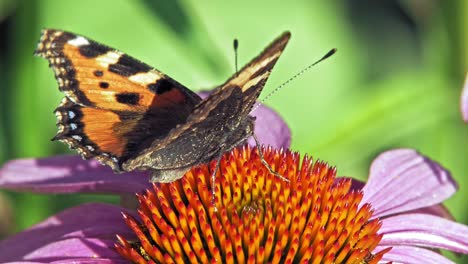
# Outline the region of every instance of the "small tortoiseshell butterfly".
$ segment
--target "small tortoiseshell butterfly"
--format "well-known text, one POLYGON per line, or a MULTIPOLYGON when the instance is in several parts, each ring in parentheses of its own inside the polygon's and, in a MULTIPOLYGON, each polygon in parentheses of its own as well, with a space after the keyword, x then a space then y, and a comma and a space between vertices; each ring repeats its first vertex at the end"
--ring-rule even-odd
MULTIPOLYGON (((68 32, 46 28, 42 33, 35 54, 48 60, 55 74, 60 90, 66 95, 55 111, 57 117, 58 133, 53 139, 64 142, 86 159, 94 157, 102 163, 111 167, 116 172, 126 172, 136 170, 151 170, 154 182, 171 182, 180 178, 193 166, 220 158, 222 154, 245 142, 254 133, 254 118, 249 114, 273 68, 290 38, 290 32, 285 32, 270 44, 263 52, 211 93, 207 98, 203 99, 184 86, 163 73, 121 52, 84 37, 68 32)), ((268 164, 264 162, 268 169, 272 171, 268 164)))

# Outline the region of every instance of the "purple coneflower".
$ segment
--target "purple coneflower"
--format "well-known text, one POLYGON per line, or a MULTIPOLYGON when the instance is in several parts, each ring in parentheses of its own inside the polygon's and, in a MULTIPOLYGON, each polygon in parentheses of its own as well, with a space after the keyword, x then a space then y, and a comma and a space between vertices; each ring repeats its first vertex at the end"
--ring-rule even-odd
MULTIPOLYGON (((445 218, 447 214, 440 203, 456 192, 456 185, 448 172, 435 162, 411 150, 394 150, 383 153, 371 165, 369 180, 365 185, 347 178, 335 178, 336 171, 323 162, 312 160, 286 150, 265 149, 266 160, 280 173, 291 180, 287 183, 268 173, 259 160, 256 150, 247 146, 233 150, 222 158, 220 174, 217 178, 216 205, 219 210, 215 212, 211 203, 210 167, 206 165, 194 168, 181 179, 173 183, 157 185, 138 195, 139 209, 135 211, 104 204, 89 204, 72 208, 49 219, 0 243, 0 261, 26 261, 42 263, 73 261, 80 263, 133 261, 137 263, 180 262, 208 262, 239 263, 265 261, 275 263, 381 263, 453 263, 433 249, 443 249, 464 254, 468 252, 468 227, 445 218)), ((95 185, 97 193, 105 186, 95 185)), ((90 169, 83 167, 79 174, 90 169)), ((12 162, 4 170, 14 166, 12 162)))
POLYGON ((265 149, 265 158, 280 174, 289 179, 288 183, 269 173, 263 166, 255 150, 249 147, 236 149, 224 157, 221 162, 221 176, 217 176, 216 205, 219 210, 215 211, 211 199, 211 192, 209 188, 210 172, 215 164, 192 169, 181 181, 165 185, 155 185, 143 195, 138 195, 140 206, 138 210, 138 220, 129 215, 123 214, 127 224, 139 239, 132 242, 118 235, 120 244, 116 245, 118 252, 126 258, 136 263, 208 263, 212 262, 231 263, 360 263, 364 261, 375 264, 389 248, 372 253, 383 237, 377 233, 381 224, 378 219, 372 219, 371 205, 358 206, 362 198, 362 193, 351 191, 351 179, 342 179, 335 182, 336 170, 321 162, 314 162, 306 157, 301 160, 298 154, 287 151, 265 149))

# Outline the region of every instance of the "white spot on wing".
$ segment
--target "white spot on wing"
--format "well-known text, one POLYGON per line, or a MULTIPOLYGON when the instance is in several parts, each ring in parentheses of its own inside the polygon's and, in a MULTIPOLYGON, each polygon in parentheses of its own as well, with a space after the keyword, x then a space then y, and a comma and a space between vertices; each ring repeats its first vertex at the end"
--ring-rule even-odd
POLYGON ((265 72, 261 75, 260 75, 253 79, 251 79, 247 82, 244 84, 243 89, 245 91, 261 82, 261 81, 265 79, 269 76, 270 72, 265 72))
MULTIPOLYGON (((240 72, 239 76, 232 80, 231 84, 241 86, 241 87, 244 92, 247 88, 242 84, 245 82, 249 80, 252 75, 261 69, 265 67, 272 61, 276 59, 281 55, 281 51, 278 51, 278 52, 268 57, 256 64, 254 64, 240 72)), ((257 77, 255 82, 249 82, 249 86, 246 87, 251 87, 254 83, 258 83, 263 79, 268 77, 269 75, 269 71, 267 75, 263 74, 261 79, 257 77)))
POLYGON ((129 80, 140 84, 145 85, 152 83, 160 79, 160 75, 152 71, 148 71, 150 72, 140 73, 138 73, 129 77, 129 80))
POLYGON ((91 44, 90 43, 87 39, 81 36, 79 36, 75 38, 68 41, 68 43, 72 45, 77 47, 87 45, 91 44))
POLYGON ((69 99, 74 103, 80 104, 79 103, 78 98, 76 96, 73 92, 74 91, 70 91, 66 90, 64 92, 68 99, 69 99))
POLYGON ((105 54, 98 57, 96 59, 100 65, 106 68, 111 64, 113 64, 117 63, 122 54, 121 52, 114 51, 110 51, 105 54))
POLYGON ((81 141, 82 139, 82 137, 78 135, 72 135, 72 138, 78 141, 81 141))

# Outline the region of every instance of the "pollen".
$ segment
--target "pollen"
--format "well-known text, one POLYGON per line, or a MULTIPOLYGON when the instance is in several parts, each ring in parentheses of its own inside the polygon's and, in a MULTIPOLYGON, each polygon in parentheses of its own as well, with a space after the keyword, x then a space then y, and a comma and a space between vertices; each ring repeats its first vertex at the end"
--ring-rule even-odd
POLYGON ((377 263, 389 249, 378 252, 373 252, 383 236, 378 234, 381 224, 378 219, 372 219, 372 207, 368 204, 358 206, 363 196, 361 192, 351 191, 351 179, 336 179, 336 169, 321 161, 314 161, 306 156, 301 159, 299 154, 284 150, 264 149, 265 160, 278 172, 290 181, 284 181, 269 172, 263 165, 255 148, 244 146, 233 150, 223 156, 216 180, 215 200, 213 205, 210 180, 212 172, 216 166, 215 162, 193 168, 180 180, 167 184, 154 184, 153 188, 137 196, 140 205, 136 215, 124 214, 124 220, 136 236, 132 238, 125 238, 119 235, 115 248, 120 255, 135 263, 338 263, 377 263))

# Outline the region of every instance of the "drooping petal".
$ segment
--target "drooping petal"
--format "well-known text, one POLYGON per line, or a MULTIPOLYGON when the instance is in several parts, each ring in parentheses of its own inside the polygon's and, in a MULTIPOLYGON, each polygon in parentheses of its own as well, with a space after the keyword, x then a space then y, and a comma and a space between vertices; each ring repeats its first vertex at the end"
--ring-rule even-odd
MULTIPOLYGON (((291 132, 289 128, 283 119, 272 109, 262 104, 260 104, 255 110, 251 112, 251 115, 256 117, 255 125, 255 129, 254 131, 261 144, 265 145, 269 145, 275 148, 288 148, 291 143, 291 132)), ((204 98, 208 96, 210 92, 200 92, 197 94, 204 98)), ((251 138, 248 142, 251 146, 256 146, 255 141, 251 138)))
POLYGON ((39 193, 73 193, 78 192, 119 194, 139 192, 151 186, 146 173, 131 173, 115 174, 111 169, 100 164, 94 160, 84 160, 78 156, 64 155, 49 158, 35 159, 22 159, 9 161, 0 170, 0 188, 21 191, 27 191, 39 193))
POLYGON ((457 186, 450 173, 434 161, 426 157, 411 149, 398 149, 385 152, 377 157, 371 165, 369 178, 367 184, 363 187, 364 197, 361 203, 371 203, 375 211, 375 217, 394 214, 426 207, 440 203, 456 192, 457 186))
MULTIPOLYGON (((379 263, 386 263, 391 262, 394 264, 406 263, 419 264, 437 263, 438 264, 456 264, 439 253, 426 249, 422 248, 407 246, 394 246, 390 251, 385 254, 379 263)), ((376 250, 380 250, 384 247, 377 247, 376 250)))
POLYGON ((462 90, 461 101, 461 110, 464 122, 468 122, 468 75, 467 73, 465 80, 464 86, 462 90))
POLYGON ((0 262, 27 261, 45 263, 68 261, 76 263, 89 263, 100 259, 105 260, 111 260, 118 263, 123 262, 121 257, 114 251, 113 246, 115 242, 115 234, 124 232, 131 236, 131 232, 127 232, 125 225, 121 217, 122 208, 111 205, 103 204, 87 204, 69 209, 47 219, 41 223, 27 230, 17 234, 0 242, 0 262))
POLYGON ((440 217, 424 214, 403 214, 386 218, 385 219, 380 230, 384 235, 379 245, 384 246, 400 245, 417 246, 432 248, 446 249, 455 252, 468 254, 468 226, 451 221, 440 217))

